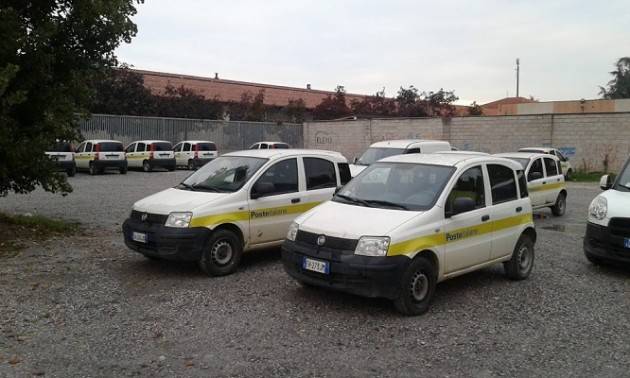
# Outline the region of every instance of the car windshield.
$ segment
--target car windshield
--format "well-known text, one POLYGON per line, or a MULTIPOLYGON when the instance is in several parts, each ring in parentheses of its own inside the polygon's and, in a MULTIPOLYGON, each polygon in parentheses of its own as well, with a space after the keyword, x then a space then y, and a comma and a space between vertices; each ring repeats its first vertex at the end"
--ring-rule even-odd
POLYGON ((455 167, 424 164, 398 163, 386 163, 382 162, 374 164, 367 168, 338 192, 333 199, 333 201, 362 206, 417 211, 427 210, 432 207, 455 170, 455 167))
POLYGON ((122 152, 124 149, 122 144, 121 143, 111 142, 100 142, 102 143, 98 143, 100 150, 100 152, 122 152))
POLYGON ((155 142, 157 143, 152 143, 153 149, 153 151, 171 151, 173 148, 171 143, 165 142, 155 142))
POLYGON ((528 158, 524 158, 508 157, 504 157, 506 158, 517 162, 521 165, 523 169, 526 169, 530 161, 530 159, 528 158))
POLYGON ((234 192, 240 189, 265 163, 267 159, 249 157, 231 156, 224 156, 213 160, 205 165, 196 172, 184 180, 177 188, 181 189, 220 192, 234 192))
POLYGON ((50 147, 48 151, 51 152, 73 152, 72 148, 70 144, 71 143, 62 142, 58 142, 51 147, 50 147))
POLYGON ((404 148, 389 148, 369 147, 364 153, 357 161, 356 164, 361 165, 370 165, 381 159, 391 156, 403 154, 405 150, 404 148))
POLYGON ((196 144, 198 152, 199 151, 216 151, 216 145, 213 143, 198 143, 196 144))
POLYGON ((630 159, 624 166, 623 170, 620 173, 615 182, 613 189, 626 192, 630 190, 630 159))

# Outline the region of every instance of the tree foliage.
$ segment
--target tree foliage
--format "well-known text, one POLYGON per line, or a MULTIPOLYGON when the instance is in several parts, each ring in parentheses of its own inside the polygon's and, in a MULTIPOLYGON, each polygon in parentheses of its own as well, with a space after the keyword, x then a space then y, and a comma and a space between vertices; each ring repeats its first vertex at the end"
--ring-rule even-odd
POLYGON ((154 114, 142 114, 145 115, 153 115, 163 117, 186 118, 211 119, 217 119, 223 117, 223 108, 221 103, 216 99, 208 99, 189 88, 168 85, 165 89, 164 94, 154 96, 155 109, 154 114))
POLYGON ((92 96, 90 83, 97 81, 108 68, 116 65, 115 49, 123 42, 129 43, 137 30, 130 17, 136 13, 136 6, 144 0, 101 0, 83 1, 61 0, 4 0, 0 5, 0 109, 0 195, 5 195, 10 191, 23 193, 34 190, 38 185, 49 191, 71 192, 65 176, 54 172, 52 164, 43 152, 57 139, 75 140, 77 133, 76 113, 86 113, 92 96))
POLYGON ((615 70, 609 73, 614 77, 607 83, 607 87, 600 87, 600 93, 604 99, 615 99, 630 98, 630 57, 622 57, 617 61, 615 70))
POLYGON ((479 116, 483 115, 483 110, 481 106, 479 105, 474 101, 473 102, 469 107, 468 110, 469 115, 474 116, 479 116))
POLYGON ((346 101, 346 93, 343 86, 338 86, 335 91, 335 95, 329 95, 322 100, 321 103, 316 106, 313 111, 313 115, 314 119, 323 120, 328 120, 342 118, 351 115, 351 111, 346 101))
POLYGON ((383 89, 372 96, 366 96, 360 101, 355 99, 351 101, 350 107, 353 114, 358 117, 362 118, 385 117, 389 117, 396 116, 397 112, 397 104, 395 99, 387 98, 383 89))
POLYGON ((102 79, 97 81, 94 85, 96 92, 95 98, 90 110, 92 113, 113 114, 141 116, 148 115, 158 115, 156 99, 149 89, 144 86, 144 79, 141 75, 132 71, 125 66, 115 69, 109 69, 102 79))
POLYGON ((286 112, 287 116, 291 122, 301 123, 305 120, 306 110, 306 106, 305 101, 301 98, 297 99, 289 99, 288 104, 286 107, 286 112))

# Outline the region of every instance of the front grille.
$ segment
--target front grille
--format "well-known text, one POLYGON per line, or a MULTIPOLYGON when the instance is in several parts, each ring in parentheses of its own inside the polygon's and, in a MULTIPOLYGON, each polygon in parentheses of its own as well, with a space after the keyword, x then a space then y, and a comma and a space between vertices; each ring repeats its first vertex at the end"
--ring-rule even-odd
POLYGON ((164 225, 169 215, 155 214, 148 213, 132 210, 131 219, 140 222, 146 223, 150 225, 156 224, 160 225, 164 225), (142 218, 146 213, 146 218, 144 221, 142 218))
POLYGON ((335 250, 354 251, 359 240, 351 239, 335 237, 324 235, 326 239, 325 243, 321 246, 317 245, 317 240, 321 234, 319 234, 298 230, 296 237, 296 242, 298 242, 306 244, 325 248, 335 250))
POLYGON ((630 237, 630 218, 611 218, 609 225, 610 232, 614 235, 626 237, 630 237))

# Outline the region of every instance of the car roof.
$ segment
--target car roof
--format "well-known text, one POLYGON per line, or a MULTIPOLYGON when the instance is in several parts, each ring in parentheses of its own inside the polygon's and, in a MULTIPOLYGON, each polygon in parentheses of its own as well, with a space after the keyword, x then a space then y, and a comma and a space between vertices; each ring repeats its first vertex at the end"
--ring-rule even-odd
POLYGON ((544 153, 536 152, 507 152, 509 153, 504 153, 494 154, 494 156, 502 157, 507 158, 516 158, 533 159, 541 157, 550 158, 557 160, 559 159, 556 156, 544 153))
POLYGON ((485 156, 489 156, 490 154, 484 152, 474 151, 454 150, 452 151, 440 151, 437 153, 444 154, 464 155, 470 155, 485 156))
POLYGON ((98 139, 87 139, 80 143, 87 143, 87 142, 95 144, 96 143, 104 143, 109 142, 114 143, 118 143, 122 144, 123 143, 117 140, 98 139))
POLYGON ((252 145, 263 143, 270 144, 282 144, 289 145, 288 143, 279 141, 261 141, 259 142, 253 143, 252 145))
POLYGON ((215 143, 215 142, 208 140, 183 140, 178 142, 175 144, 184 143, 189 143, 193 144, 202 143, 215 143))
POLYGON ((257 149, 255 150, 246 150, 236 151, 224 154, 221 156, 234 156, 251 157, 271 159, 275 159, 285 157, 309 155, 318 155, 327 157, 336 162, 347 162, 347 160, 341 153, 333 151, 310 149, 257 149))
POLYGON ((456 153, 448 152, 444 153, 440 152, 435 153, 425 154, 412 154, 396 155, 381 160, 378 162, 389 162, 410 163, 427 164, 449 166, 457 167, 464 164, 471 163, 501 163, 510 167, 516 170, 523 170, 520 164, 512 160, 490 155, 481 155, 478 153, 456 153))
POLYGON ((369 147, 395 148, 405 148, 412 144, 425 143, 438 143, 447 145, 451 145, 446 141, 433 140, 413 139, 403 139, 399 140, 387 140, 374 143, 369 147))
POLYGON ((523 147, 525 148, 520 148, 519 151, 529 150, 533 150, 547 152, 548 152, 555 149, 551 147, 523 147))
POLYGON ((162 140, 137 140, 129 143, 129 144, 138 143, 144 143, 148 144, 155 143, 171 143, 170 141, 162 140))

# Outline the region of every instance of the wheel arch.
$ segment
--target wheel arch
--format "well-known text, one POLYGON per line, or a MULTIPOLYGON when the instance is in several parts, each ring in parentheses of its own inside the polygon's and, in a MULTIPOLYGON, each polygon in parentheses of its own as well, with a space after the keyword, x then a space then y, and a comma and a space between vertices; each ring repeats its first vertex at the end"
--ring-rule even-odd
POLYGON ((427 258, 433 265, 435 269, 437 277, 438 276, 440 275, 440 266, 438 254, 434 251, 430 249, 425 249, 418 252, 412 257, 411 261, 415 260, 419 258, 427 258))
POLYGON ((218 230, 227 230, 232 232, 236 234, 240 241, 242 246, 244 247, 245 245, 244 236, 242 231, 240 227, 233 223, 223 223, 211 229, 213 233, 214 232, 218 230))
POLYGON ((525 228, 521 234, 521 235, 525 235, 527 236, 535 243, 537 239, 537 235, 536 231, 533 226, 527 226, 529 227, 525 228))

